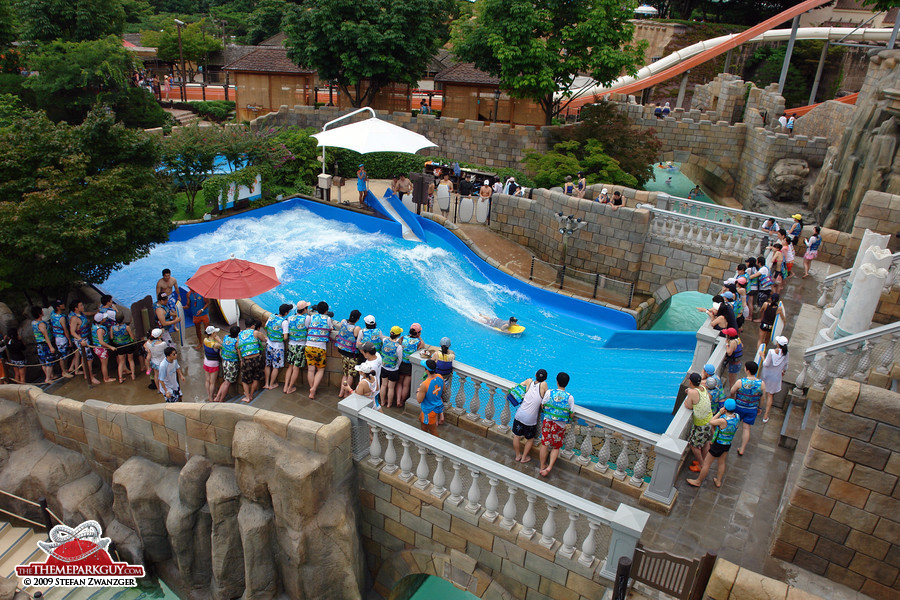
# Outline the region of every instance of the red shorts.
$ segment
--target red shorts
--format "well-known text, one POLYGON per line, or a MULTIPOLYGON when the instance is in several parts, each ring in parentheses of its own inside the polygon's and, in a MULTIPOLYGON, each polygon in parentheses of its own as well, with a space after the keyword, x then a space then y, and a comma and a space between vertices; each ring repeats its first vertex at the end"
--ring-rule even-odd
POLYGON ((203 367, 204 371, 208 372, 209 373, 214 373, 218 372, 219 368, 218 366, 209 366, 204 364, 203 367))
POLYGON ((552 449, 559 449, 562 447, 566 429, 565 424, 558 423, 549 419, 545 419, 542 423, 541 435, 542 439, 541 443, 552 449))
POLYGON ((210 320, 209 315, 204 315, 202 316, 194 316, 192 319, 195 324, 199 323, 202 324, 209 324, 210 320))

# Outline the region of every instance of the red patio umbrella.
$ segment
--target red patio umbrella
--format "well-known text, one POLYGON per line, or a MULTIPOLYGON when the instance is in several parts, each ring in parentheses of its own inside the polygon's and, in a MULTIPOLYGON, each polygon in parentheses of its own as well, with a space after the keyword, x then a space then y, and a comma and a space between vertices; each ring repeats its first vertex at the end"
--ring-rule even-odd
POLYGON ((186 283, 191 290, 207 298, 223 300, 228 299, 240 299, 253 297, 269 290, 280 284, 274 267, 264 265, 241 259, 236 259, 233 254, 230 259, 202 266, 197 271, 186 283))

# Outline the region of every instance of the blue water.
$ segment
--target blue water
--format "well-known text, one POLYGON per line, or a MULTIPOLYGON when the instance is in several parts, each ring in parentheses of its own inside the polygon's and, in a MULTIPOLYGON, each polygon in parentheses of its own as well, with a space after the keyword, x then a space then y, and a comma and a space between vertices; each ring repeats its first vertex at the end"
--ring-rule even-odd
MULTIPOLYGON (((680 170, 681 163, 672 163, 672 167, 659 168, 659 163, 655 163, 653 167, 654 178, 647 182, 644 187, 646 191, 658 191, 682 198, 688 198, 690 191, 695 187, 696 183, 683 174, 680 170)), ((714 203, 714 201, 704 193, 702 193, 694 199, 701 202, 714 203)))
POLYGON ((704 322, 707 315, 696 310, 697 307, 711 307, 711 295, 695 291, 680 292, 672 296, 668 307, 652 326, 652 331, 675 331, 696 332, 704 322))
MULTIPOLYGON (((622 330, 633 318, 621 313, 530 287, 464 255, 458 240, 438 226, 425 221, 427 244, 410 242, 376 230, 393 224, 370 217, 357 217, 360 226, 324 218, 292 201, 215 222, 181 227, 173 233, 171 242, 154 248, 149 256, 114 273, 102 286, 126 305, 152 292, 162 269, 168 267, 182 285, 201 265, 235 256, 275 267, 283 285, 253 299, 270 311, 284 302, 327 300, 338 319, 346 317, 353 308, 375 316, 383 332, 398 324, 406 331, 414 321, 422 324, 425 343, 437 344, 444 335, 450 337, 459 361, 518 382, 544 367, 552 376, 563 369, 573 378, 568 388, 577 403, 659 433, 667 427, 676 390, 690 364, 694 343, 694 335, 622 330), (472 319, 479 313, 506 318, 515 314, 526 330, 520 337, 500 334, 472 319)), ((346 211, 325 207, 317 209, 348 215, 346 211)))

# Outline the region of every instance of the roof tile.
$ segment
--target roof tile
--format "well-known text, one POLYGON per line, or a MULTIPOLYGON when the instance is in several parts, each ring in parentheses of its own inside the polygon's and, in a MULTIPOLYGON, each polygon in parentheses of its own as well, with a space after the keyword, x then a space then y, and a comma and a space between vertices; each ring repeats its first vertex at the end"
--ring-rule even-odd
POLYGON ((299 67, 287 57, 287 48, 271 46, 260 47, 252 52, 224 66, 223 70, 231 71, 252 72, 302 74, 314 73, 315 70, 299 67))
POLYGON ((435 82, 459 83, 481 84, 499 86, 500 79, 476 68, 473 63, 459 63, 443 70, 436 74, 434 78, 435 82))

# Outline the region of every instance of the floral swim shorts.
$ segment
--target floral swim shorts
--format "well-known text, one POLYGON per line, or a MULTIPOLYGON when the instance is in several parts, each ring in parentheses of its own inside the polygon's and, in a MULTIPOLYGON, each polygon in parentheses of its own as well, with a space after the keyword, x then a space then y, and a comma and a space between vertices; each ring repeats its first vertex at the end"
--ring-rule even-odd
POLYGON ((234 383, 238 382, 239 372, 239 362, 231 360, 223 360, 221 364, 224 378, 227 382, 234 383))
POLYGON ((542 440, 542 444, 547 446, 552 449, 559 449, 562 447, 566 430, 566 424, 561 423, 548 419, 544 419, 542 423, 541 434, 542 440))
POLYGON ((244 359, 241 374, 243 383, 251 384, 255 381, 262 381, 264 377, 264 358, 259 354, 244 359))
POLYGON ((307 346, 305 348, 305 356, 308 365, 317 368, 325 368, 326 362, 326 353, 325 349, 307 346))
POLYGON ((306 366, 305 349, 305 345, 293 344, 289 344, 287 351, 287 362, 294 367, 301 368, 306 366))
POLYGON ((355 376, 357 372, 356 372, 355 368, 359 363, 359 358, 356 356, 351 357, 343 356, 342 361, 342 369, 343 375, 348 376, 355 376))
POLYGON ((283 347, 274 347, 268 343, 266 346, 266 366, 276 368, 280 368, 284 367, 285 352, 283 347))

